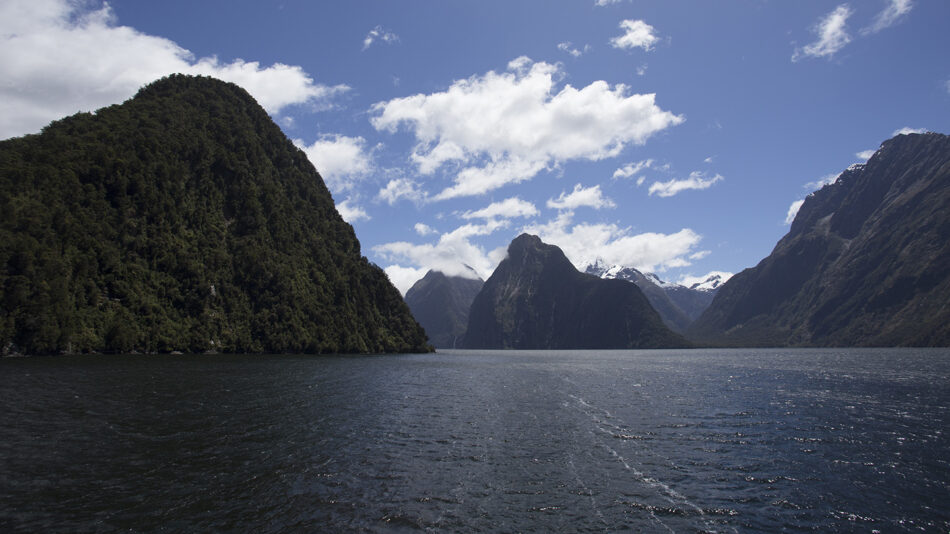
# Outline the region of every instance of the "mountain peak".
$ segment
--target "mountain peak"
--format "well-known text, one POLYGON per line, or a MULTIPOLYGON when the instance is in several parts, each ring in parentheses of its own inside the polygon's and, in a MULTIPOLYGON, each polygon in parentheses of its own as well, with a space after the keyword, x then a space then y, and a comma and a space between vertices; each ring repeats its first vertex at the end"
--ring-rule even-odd
POLYGON ((789 231, 756 267, 741 272, 724 284, 703 316, 691 328, 691 335, 704 341, 745 345, 812 345, 835 346, 862 345, 950 345, 950 272, 947 207, 950 203, 950 136, 928 133, 899 135, 884 142, 866 164, 845 170, 836 182, 807 197, 789 231))
POLYGON ((685 341, 666 328, 636 285, 618 280, 605 280, 577 271, 558 246, 544 244, 537 236, 523 234, 510 243, 508 256, 501 262, 472 303, 465 343, 466 348, 555 349, 636 348, 684 346, 685 341))

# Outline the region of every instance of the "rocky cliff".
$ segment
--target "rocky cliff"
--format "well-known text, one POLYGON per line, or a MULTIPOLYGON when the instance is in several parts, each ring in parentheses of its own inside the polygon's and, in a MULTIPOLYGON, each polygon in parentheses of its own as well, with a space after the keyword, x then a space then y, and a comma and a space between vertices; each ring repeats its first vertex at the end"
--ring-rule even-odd
POLYGON ((688 332, 691 338, 704 342, 733 345, 918 346, 950 346, 950 222, 950 136, 930 133, 898 136, 885 142, 866 164, 852 166, 835 181, 806 198, 787 235, 780 240, 771 254, 754 267, 739 273, 722 286, 712 304, 688 332))
POLYGON ((545 244, 537 237, 523 234, 510 243, 507 255, 484 285, 472 304, 465 341, 465 348, 520 349, 614 349, 679 347, 688 344, 685 340, 668 329, 636 285, 620 280, 606 280, 577 271, 559 248, 545 244))

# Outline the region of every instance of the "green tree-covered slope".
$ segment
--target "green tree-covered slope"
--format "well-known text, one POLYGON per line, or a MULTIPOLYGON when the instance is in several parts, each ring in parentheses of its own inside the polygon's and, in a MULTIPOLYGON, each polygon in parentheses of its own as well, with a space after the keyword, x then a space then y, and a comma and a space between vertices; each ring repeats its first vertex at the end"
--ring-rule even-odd
POLYGON ((382 270, 363 257, 352 227, 342 220, 323 181, 304 154, 289 141, 261 107, 242 88, 213 79, 175 75, 150 84, 125 103, 53 122, 39 134, 0 142, 0 352, 44 353, 100 351, 125 352, 203 351, 324 353, 418 351, 428 349, 424 332, 382 270))

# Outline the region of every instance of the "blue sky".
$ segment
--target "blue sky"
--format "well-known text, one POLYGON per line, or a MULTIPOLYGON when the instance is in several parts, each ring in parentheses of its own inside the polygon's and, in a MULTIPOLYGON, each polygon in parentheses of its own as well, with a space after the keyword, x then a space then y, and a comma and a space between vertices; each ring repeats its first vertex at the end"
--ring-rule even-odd
POLYGON ((172 71, 212 75, 247 87, 322 173, 342 214, 353 224, 366 256, 384 268, 403 292, 430 267, 460 273, 465 263, 487 279, 511 239, 526 230, 562 247, 577 267, 598 259, 655 272, 664 280, 683 281, 714 271, 737 272, 758 263, 786 231, 790 208, 901 129, 950 132, 950 1, 928 0, 670 2, 641 0, 251 2, 6 0, 0 10, 0 138, 36 132, 52 119, 126 100, 141 86, 172 71))

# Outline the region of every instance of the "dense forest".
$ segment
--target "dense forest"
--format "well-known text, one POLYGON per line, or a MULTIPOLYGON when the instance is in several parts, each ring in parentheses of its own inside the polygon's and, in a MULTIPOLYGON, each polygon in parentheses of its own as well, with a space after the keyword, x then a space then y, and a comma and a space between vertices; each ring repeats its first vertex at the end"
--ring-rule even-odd
POLYGON ((247 92, 237 86, 208 78, 174 75, 148 85, 126 103, 56 121, 37 134, 0 142, 0 347, 1 353, 164 352, 382 352, 427 350, 426 336, 383 271, 363 257, 352 227, 342 220, 324 183, 303 152, 295 147, 247 92))

